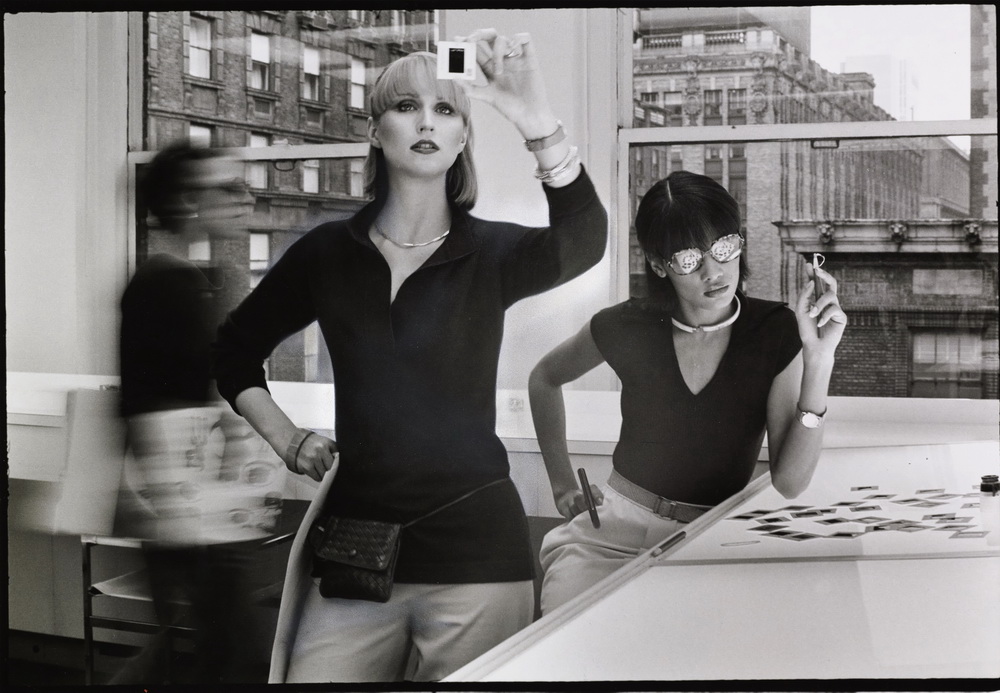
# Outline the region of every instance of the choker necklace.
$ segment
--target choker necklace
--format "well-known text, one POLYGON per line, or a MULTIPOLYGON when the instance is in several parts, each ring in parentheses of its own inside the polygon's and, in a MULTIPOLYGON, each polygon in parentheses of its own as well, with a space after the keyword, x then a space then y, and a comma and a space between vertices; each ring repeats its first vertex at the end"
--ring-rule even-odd
POLYGON ((718 331, 734 323, 740 315, 741 308, 741 304, 738 297, 734 297, 736 302, 736 309, 732 316, 721 322, 712 325, 692 326, 682 323, 675 318, 671 317, 672 324, 683 331, 690 333, 694 333, 699 331, 708 332, 718 331))
POLYGON ((442 240, 448 236, 450 232, 450 226, 443 234, 425 242, 415 243, 406 243, 397 241, 389 237, 381 228, 376 221, 372 221, 376 231, 380 236, 394 245, 406 249, 426 246, 442 240))

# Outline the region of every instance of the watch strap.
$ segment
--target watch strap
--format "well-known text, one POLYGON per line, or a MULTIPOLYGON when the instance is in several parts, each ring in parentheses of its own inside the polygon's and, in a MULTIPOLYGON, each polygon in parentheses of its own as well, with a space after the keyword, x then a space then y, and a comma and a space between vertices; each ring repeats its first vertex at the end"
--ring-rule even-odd
POLYGON ((797 405, 797 416, 800 423, 807 428, 817 428, 822 425, 828 409, 824 409, 823 413, 818 413, 803 409, 801 406, 797 405), (815 422, 814 426, 806 423, 807 419, 815 422))

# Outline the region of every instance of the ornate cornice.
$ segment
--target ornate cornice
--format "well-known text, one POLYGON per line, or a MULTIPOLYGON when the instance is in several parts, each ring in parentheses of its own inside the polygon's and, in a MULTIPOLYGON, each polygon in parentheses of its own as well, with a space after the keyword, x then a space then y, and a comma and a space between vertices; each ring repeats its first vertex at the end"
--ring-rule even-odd
POLYGON ((949 219, 863 220, 797 220, 773 222, 783 243, 796 253, 826 252, 897 253, 998 253, 998 226, 996 220, 971 219, 949 219))

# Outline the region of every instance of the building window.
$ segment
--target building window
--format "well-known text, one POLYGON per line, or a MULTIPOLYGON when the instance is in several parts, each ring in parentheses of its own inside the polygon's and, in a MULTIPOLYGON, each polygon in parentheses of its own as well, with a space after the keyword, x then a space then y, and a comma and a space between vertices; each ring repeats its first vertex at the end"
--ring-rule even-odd
POLYGON ((677 127, 683 125, 683 95, 680 91, 663 92, 663 107, 667 113, 668 119, 668 125, 677 127))
POLYGON ((727 94, 728 98, 728 107, 727 112, 728 124, 734 125, 737 124, 746 124, 746 89, 730 89, 727 94))
POLYGON ((722 102, 722 90, 706 90, 704 93, 704 121, 705 125, 718 125, 722 124, 721 114, 722 102))
POLYGON ((704 164, 704 175, 714 180, 724 187, 724 171, 721 145, 709 145, 705 147, 704 164))
POLYGON ((302 160, 302 190, 306 193, 318 193, 320 188, 319 182, 320 178, 320 163, 318 159, 302 160))
POLYGON ((351 159, 349 171, 349 194, 353 197, 360 198, 364 196, 364 161, 360 159, 351 159))
POLYGON ((910 397, 956 398, 982 398, 983 348, 981 336, 975 333, 932 330, 921 330, 913 332, 913 370, 910 397))
POLYGON ((366 110, 366 81, 367 67, 365 61, 351 57, 350 77, 351 81, 350 88, 350 107, 359 110, 366 110))
POLYGON ((210 147, 213 145, 212 128, 207 126, 191 124, 189 126, 188 138, 192 146, 205 147, 210 147))
POLYGON ((269 268, 270 262, 270 234, 266 233, 250 233, 250 255, 249 259, 250 279, 250 289, 255 288, 259 283, 269 268))
POLYGON ((191 76, 208 79, 212 78, 211 69, 212 29, 212 21, 208 19, 191 15, 189 29, 189 72, 191 76))
MULTIPOLYGON (((269 181, 268 176, 269 166, 267 161, 249 161, 247 164, 247 178, 249 186, 256 189, 267 189, 269 181)), ((270 145, 270 138, 266 135, 250 133, 250 147, 266 147, 270 145)))
POLYGON ((251 32, 251 64, 250 87, 264 91, 270 89, 271 79, 271 53, 270 36, 255 32, 251 32))
POLYGON ((639 95, 639 99, 641 103, 646 104, 651 104, 655 105, 658 104, 659 94, 658 92, 641 92, 639 95))
POLYGON ((312 100, 320 100, 320 54, 318 49, 306 45, 303 49, 303 69, 302 98, 312 100))

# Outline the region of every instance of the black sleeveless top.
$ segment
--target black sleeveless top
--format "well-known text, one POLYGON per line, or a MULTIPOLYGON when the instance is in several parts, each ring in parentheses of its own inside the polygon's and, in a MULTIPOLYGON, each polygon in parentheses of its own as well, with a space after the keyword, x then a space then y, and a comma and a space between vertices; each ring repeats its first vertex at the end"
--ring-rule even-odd
POLYGON ((647 299, 633 299, 600 311, 591 320, 591 333, 598 348, 622 382, 621 402, 622 428, 613 458, 614 468, 625 478, 665 498, 693 504, 715 505, 744 488, 752 475, 765 432, 768 394, 773 380, 802 349, 794 313, 785 304, 740 296, 741 314, 733 325, 730 342, 711 381, 695 396, 683 380, 674 349, 671 316, 662 305, 647 299))

